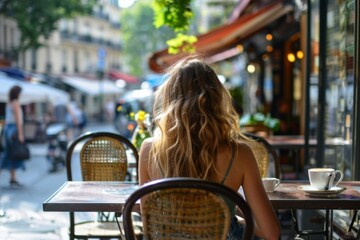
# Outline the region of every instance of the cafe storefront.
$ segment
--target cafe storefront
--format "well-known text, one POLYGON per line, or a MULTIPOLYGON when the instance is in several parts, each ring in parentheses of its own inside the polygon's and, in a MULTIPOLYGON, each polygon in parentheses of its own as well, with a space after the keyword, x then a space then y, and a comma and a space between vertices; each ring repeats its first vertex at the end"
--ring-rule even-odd
MULTIPOLYGON (((360 138, 358 105, 359 97, 358 67, 357 61, 358 55, 359 2, 354 0, 308 0, 288 2, 284 1, 272 1, 262 5, 258 0, 258 10, 252 13, 240 14, 237 20, 200 36, 195 46, 198 52, 207 54, 209 63, 219 64, 240 58, 242 51, 246 52, 248 64, 254 62, 260 70, 257 76, 257 82, 262 100, 265 105, 265 110, 276 117, 280 116, 280 106, 285 102, 289 102, 285 117, 296 123, 295 132, 287 133, 304 135, 305 141, 305 150, 302 157, 302 171, 311 166, 328 166, 344 171, 346 180, 359 180, 360 176, 359 152, 358 148, 360 138), (317 148, 309 147, 309 139, 315 139, 317 143, 317 148), (272 41, 266 40, 271 35, 272 41)), ((149 61, 150 68, 157 72, 161 71, 185 54, 169 55, 165 49, 153 54, 149 61)), ((248 79, 254 76, 249 74, 248 79)))
POLYGON ((323 1, 308 1, 308 11, 307 22, 308 28, 306 56, 306 79, 305 120, 305 139, 316 138, 318 146, 315 153, 311 153, 308 148, 304 158, 309 159, 313 158, 317 167, 329 166, 343 171, 347 180, 359 180, 360 174, 359 135, 359 89, 359 65, 357 64, 359 55, 359 2, 354 0, 347 0, 341 1, 331 0, 323 1), (326 142, 336 139, 337 144, 330 145, 326 142))
MULTIPOLYGON (((271 102, 268 111, 273 111, 280 108, 280 103, 290 101, 291 105, 287 111, 291 119, 298 119, 298 130, 295 134, 302 135, 305 141, 304 150, 300 152, 302 164, 300 170, 303 178, 307 180, 307 169, 311 167, 329 167, 343 171, 345 180, 360 180, 360 117, 359 113, 360 93, 359 71, 360 41, 359 37, 360 17, 360 2, 356 0, 304 0, 302 1, 292 1, 292 9, 282 1, 276 1, 255 13, 240 17, 234 23, 200 36, 197 44, 201 52, 208 53, 210 62, 219 63, 239 58, 241 48, 250 56, 254 45, 243 45, 244 49, 239 45, 252 40, 256 42, 266 38, 266 31, 276 38, 276 33, 284 24, 288 24, 291 17, 295 17, 298 29, 279 42, 280 46, 273 44, 271 51, 255 52, 257 62, 261 69, 258 82, 262 95, 266 90, 266 69, 270 69, 271 102), (265 16, 276 8, 277 17, 267 21, 261 21, 261 16, 265 16), (271 60, 270 68, 263 57, 265 53, 271 60), (232 36, 228 42, 224 36, 232 36), (251 29, 255 31, 247 32, 243 29, 251 29), (298 57, 298 51, 304 54, 298 57), (294 52, 292 59, 288 57, 294 52), (311 145, 315 140, 316 146, 311 145), (286 22, 279 22, 282 18, 286 22), (256 25, 250 24, 257 21, 256 25), (209 40, 212 36, 213 42, 209 40)), ((153 54, 149 62, 150 67, 156 72, 177 60, 181 55, 171 56, 164 50, 153 54)), ((334 218, 337 222, 348 223, 348 218, 354 214, 340 209, 334 218)), ((291 29, 297 29, 294 24, 291 29)), ((267 46, 266 41, 261 44, 267 46)))

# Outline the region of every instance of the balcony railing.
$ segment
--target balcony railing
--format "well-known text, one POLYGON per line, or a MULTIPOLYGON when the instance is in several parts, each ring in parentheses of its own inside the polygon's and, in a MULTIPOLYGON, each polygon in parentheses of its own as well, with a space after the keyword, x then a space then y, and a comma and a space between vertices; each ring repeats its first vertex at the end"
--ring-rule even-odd
POLYGON ((118 43, 114 43, 113 41, 104 39, 102 38, 96 38, 88 34, 84 35, 77 34, 75 33, 71 33, 65 30, 60 31, 61 40, 77 41, 75 42, 84 43, 98 45, 104 45, 115 50, 121 50, 122 48, 122 44, 118 43))

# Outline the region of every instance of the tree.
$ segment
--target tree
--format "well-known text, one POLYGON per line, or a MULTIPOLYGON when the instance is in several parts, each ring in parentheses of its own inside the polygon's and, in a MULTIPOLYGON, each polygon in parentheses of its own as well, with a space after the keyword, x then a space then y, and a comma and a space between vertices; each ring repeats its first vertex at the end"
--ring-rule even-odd
POLYGON ((94 0, 88 0, 84 1, 74 0, 49 0, 51 1, 43 0, 2 0, 0 3, 0 13, 15 20, 19 29, 21 34, 19 51, 24 51, 31 48, 37 49, 42 46, 41 37, 48 38, 53 31, 57 28, 57 22, 63 18, 70 18, 80 14, 87 14, 91 13, 93 5, 98 1, 94 0))
POLYGON ((151 3, 150 1, 138 1, 130 8, 122 10, 120 20, 122 32, 123 46, 123 58, 130 73, 137 76, 141 76, 145 74, 144 70, 147 68, 147 56, 151 53, 161 48, 165 47, 164 39, 174 36, 174 33, 169 28, 164 26, 157 28, 153 25, 154 14, 151 3))

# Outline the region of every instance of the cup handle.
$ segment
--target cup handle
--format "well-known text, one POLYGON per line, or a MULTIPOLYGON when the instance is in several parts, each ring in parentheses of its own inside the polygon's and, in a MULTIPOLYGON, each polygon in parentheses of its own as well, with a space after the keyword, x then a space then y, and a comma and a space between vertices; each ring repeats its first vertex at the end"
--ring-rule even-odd
POLYGON ((274 189, 280 184, 280 180, 278 179, 277 178, 275 185, 274 184, 274 189))
POLYGON ((336 183, 333 184, 333 186, 337 186, 342 180, 344 176, 343 177, 343 172, 339 170, 336 170, 334 176, 334 180, 335 180, 337 175, 339 174, 340 176, 338 180, 337 179, 336 183))

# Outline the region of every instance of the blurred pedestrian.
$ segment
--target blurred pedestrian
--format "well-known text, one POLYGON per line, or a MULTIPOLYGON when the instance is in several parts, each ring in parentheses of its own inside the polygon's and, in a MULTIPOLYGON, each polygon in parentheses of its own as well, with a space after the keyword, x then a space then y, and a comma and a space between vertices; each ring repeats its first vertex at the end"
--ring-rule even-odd
POLYGON ((53 111, 53 119, 55 123, 63 123, 65 124, 67 120, 68 110, 68 106, 66 102, 61 100, 58 100, 55 105, 53 111))
POLYGON ((78 137, 83 131, 87 123, 87 119, 84 112, 82 108, 77 102, 74 101, 69 104, 69 113, 67 118, 68 124, 68 129, 71 131, 68 131, 68 136, 70 141, 78 137))
POLYGON ((23 119, 23 114, 19 100, 19 97, 22 90, 20 86, 15 85, 10 89, 8 98, 9 100, 6 105, 5 122, 4 130, 5 146, 4 152, 0 160, 0 169, 6 169, 10 171, 10 180, 9 182, 11 186, 23 186, 17 181, 16 177, 15 170, 20 168, 25 170, 24 161, 18 160, 10 159, 9 154, 10 148, 12 143, 17 140, 20 142, 25 142, 24 134, 23 119))
POLYGON ((78 113, 76 114, 78 114, 77 119, 78 117, 78 136, 82 134, 83 132, 84 134, 84 130, 87 125, 87 117, 85 112, 84 109, 83 105, 80 105, 78 109, 78 113))
POLYGON ((76 127, 77 127, 78 123, 75 114, 75 110, 74 103, 68 103, 64 101, 60 100, 55 104, 53 113, 54 115, 54 123, 63 124, 66 128, 67 141, 71 141, 73 138, 73 132, 76 127))
POLYGON ((105 106, 106 121, 110 122, 113 121, 114 115, 115 104, 114 101, 109 100, 109 102, 108 100, 105 106))

